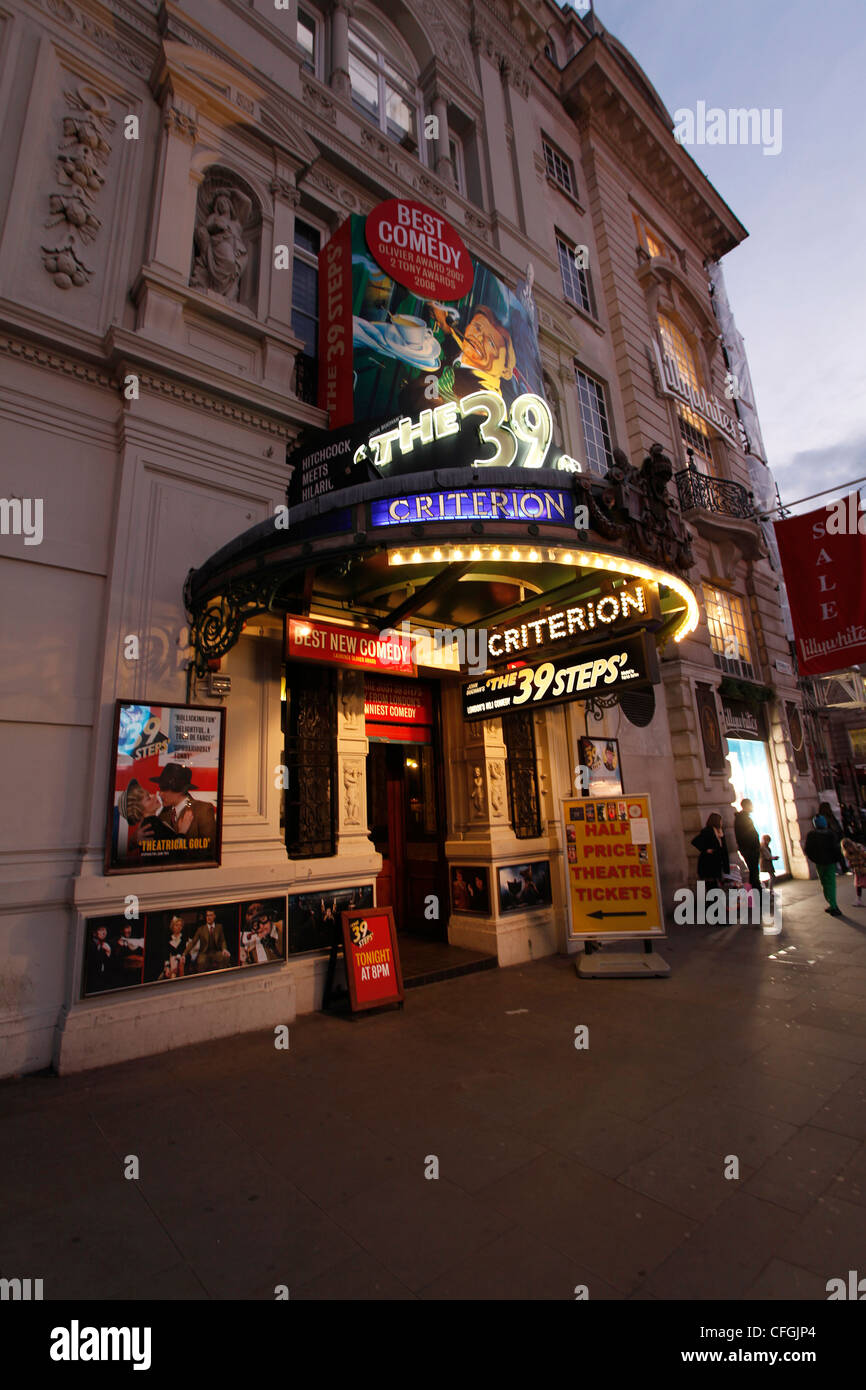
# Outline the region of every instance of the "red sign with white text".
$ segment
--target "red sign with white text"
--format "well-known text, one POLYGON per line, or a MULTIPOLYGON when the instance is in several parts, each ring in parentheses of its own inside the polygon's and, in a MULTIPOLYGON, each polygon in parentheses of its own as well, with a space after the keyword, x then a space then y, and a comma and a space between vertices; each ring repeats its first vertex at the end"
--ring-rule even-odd
POLYGON ((396 633, 387 641, 377 634, 300 618, 287 617, 285 627, 285 655, 287 659, 299 659, 411 676, 416 673, 411 637, 396 633))
POLYGON ((358 1011, 391 1003, 401 1002, 404 997, 403 986, 392 907, 341 912, 341 921, 347 977, 352 1011, 358 1011))
POLYGON ((435 299, 446 302, 460 299, 472 289, 474 269, 468 250, 456 230, 432 209, 416 201, 393 198, 380 203, 368 216, 366 223, 366 241, 376 262, 395 281, 423 299, 435 299))
POLYGON ((802 675, 817 675, 839 670, 866 662, 866 517, 859 512, 856 492, 845 499, 803 515, 774 522, 794 630, 799 668, 802 675))
POLYGON ((367 722, 384 721, 391 723, 414 725, 431 725, 433 721, 433 709, 432 692, 429 686, 419 682, 380 680, 367 678, 365 682, 365 717, 367 722))
POLYGON ((332 427, 351 420, 353 409, 353 383, 352 368, 353 336, 351 222, 347 219, 330 240, 319 256, 319 303, 323 307, 320 313, 318 352, 318 406, 329 412, 329 423, 332 427))

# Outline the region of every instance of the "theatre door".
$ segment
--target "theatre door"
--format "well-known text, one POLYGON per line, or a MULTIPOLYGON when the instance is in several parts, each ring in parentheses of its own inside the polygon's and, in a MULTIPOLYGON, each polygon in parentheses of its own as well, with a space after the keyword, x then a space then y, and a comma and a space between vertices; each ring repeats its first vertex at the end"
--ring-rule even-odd
POLYGON ((381 677, 365 677, 366 733, 370 744, 367 759, 367 801, 371 838, 383 861, 376 885, 376 905, 393 907, 397 930, 433 940, 447 940, 448 902, 443 840, 444 834, 443 795, 436 720, 435 687, 432 683, 381 677))

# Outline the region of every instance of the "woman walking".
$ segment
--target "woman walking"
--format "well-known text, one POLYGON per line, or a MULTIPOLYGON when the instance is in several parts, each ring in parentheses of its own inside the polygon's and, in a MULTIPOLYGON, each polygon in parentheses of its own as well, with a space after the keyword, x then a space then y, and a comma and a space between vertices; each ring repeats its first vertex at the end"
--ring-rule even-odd
POLYGON ((722 879, 728 876, 730 869, 729 852, 725 841, 721 815, 715 812, 710 814, 705 825, 691 843, 699 852, 697 871, 697 877, 705 881, 707 889, 719 887, 722 879))

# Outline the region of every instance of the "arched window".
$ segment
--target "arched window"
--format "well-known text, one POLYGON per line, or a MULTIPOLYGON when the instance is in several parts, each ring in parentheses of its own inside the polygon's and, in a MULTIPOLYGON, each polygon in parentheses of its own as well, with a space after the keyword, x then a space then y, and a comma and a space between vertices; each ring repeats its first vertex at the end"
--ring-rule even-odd
POLYGON ((349 27, 349 70, 352 100, 356 106, 388 136, 426 162, 425 151, 426 141, 420 140, 419 133, 423 117, 421 97, 416 81, 417 65, 409 48, 393 28, 383 20, 365 14, 362 20, 352 20, 349 27))
MULTIPOLYGON (((664 314, 658 313, 658 325, 662 349, 675 365, 682 379, 698 392, 702 387, 703 383, 694 351, 680 328, 664 314)), ((677 410, 683 449, 692 448, 700 464, 704 465, 708 473, 715 474, 715 467, 710 439, 705 422, 685 403, 677 402, 677 410)))

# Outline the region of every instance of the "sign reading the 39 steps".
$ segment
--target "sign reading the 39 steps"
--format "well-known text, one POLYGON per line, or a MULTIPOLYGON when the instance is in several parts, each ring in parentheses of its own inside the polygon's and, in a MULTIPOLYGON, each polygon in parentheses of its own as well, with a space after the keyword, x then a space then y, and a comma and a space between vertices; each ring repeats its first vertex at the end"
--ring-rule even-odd
POLYGON ((571 798, 562 802, 569 920, 569 939, 626 938, 660 936, 665 934, 649 795, 642 794, 614 797, 571 798))

